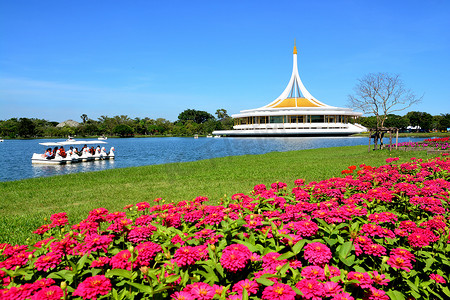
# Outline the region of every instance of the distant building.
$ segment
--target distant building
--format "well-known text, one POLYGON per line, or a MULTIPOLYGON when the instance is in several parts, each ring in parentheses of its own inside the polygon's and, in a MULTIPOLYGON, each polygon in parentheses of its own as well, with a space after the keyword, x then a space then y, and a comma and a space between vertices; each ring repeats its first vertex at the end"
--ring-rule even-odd
POLYGON ((71 119, 67 120, 58 124, 58 125, 55 126, 58 127, 62 127, 67 126, 72 127, 76 127, 80 126, 80 123, 73 120, 69 120, 71 119))
POLYGON ((221 130, 212 132, 215 135, 238 136, 306 136, 319 135, 323 136, 330 135, 349 135, 368 131, 365 127, 354 122, 350 123, 350 120, 357 121, 355 120, 363 114, 359 112, 355 112, 351 109, 330 106, 314 98, 306 89, 299 76, 297 64, 297 49, 294 44, 293 57, 293 68, 290 80, 286 88, 280 96, 267 105, 260 108, 244 110, 237 114, 232 115, 235 122, 232 130, 221 130))

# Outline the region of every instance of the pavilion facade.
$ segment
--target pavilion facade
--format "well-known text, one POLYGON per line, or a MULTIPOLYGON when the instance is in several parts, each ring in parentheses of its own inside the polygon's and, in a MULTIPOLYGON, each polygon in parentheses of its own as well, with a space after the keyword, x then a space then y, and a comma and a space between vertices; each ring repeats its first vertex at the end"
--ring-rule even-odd
POLYGON ((289 82, 282 94, 270 103, 262 107, 248 110, 244 110, 237 114, 232 115, 234 122, 233 130, 222 130, 214 131, 212 135, 241 136, 314 136, 337 135, 343 136, 350 135, 366 131, 368 130, 357 122, 358 117, 362 116, 362 113, 351 110, 353 109, 330 106, 314 98, 307 90, 303 84, 298 73, 297 58, 297 49, 294 44, 293 57, 293 68, 291 77, 289 82))

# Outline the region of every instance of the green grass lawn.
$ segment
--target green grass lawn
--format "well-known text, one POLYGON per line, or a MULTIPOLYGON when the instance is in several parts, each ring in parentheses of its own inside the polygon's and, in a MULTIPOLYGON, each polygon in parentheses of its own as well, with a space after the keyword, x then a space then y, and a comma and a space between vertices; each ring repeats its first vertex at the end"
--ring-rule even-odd
POLYGON ((183 200, 190 200, 198 196, 208 196, 212 203, 217 203, 224 194, 230 195, 241 192, 248 193, 254 185, 262 183, 268 185, 276 181, 286 182, 292 188, 294 179, 303 178, 308 182, 321 180, 332 177, 341 176, 341 171, 351 165, 359 165, 363 163, 374 166, 382 165, 389 156, 400 156, 400 162, 407 161, 412 157, 428 158, 425 151, 406 152, 402 151, 367 151, 367 146, 355 146, 351 147, 328 148, 287 152, 276 152, 260 155, 233 156, 199 161, 108 170, 96 172, 72 174, 45 178, 37 178, 18 181, 0 183, 0 242, 17 243, 25 243, 27 238, 33 239, 32 231, 45 223, 44 218, 49 218, 52 213, 67 212, 72 224, 85 218, 90 210, 100 207, 104 207, 111 211, 121 210, 124 205, 145 201, 152 203, 154 199, 160 197, 169 202, 177 202, 183 200))

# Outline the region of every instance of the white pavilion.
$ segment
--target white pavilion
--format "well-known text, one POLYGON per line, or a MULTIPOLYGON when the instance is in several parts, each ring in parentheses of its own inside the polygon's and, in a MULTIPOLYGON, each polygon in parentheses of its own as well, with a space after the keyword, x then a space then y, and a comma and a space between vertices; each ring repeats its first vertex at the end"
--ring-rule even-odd
POLYGON ((233 130, 219 130, 212 133, 214 135, 237 136, 321 136, 332 135, 341 136, 350 135, 367 131, 367 129, 361 125, 356 123, 357 118, 363 114, 352 110, 353 109, 330 106, 316 99, 307 91, 300 78, 297 65, 297 49, 294 44, 293 57, 293 68, 290 80, 286 88, 280 96, 270 103, 260 108, 244 110, 237 114, 232 115, 234 122, 233 130))

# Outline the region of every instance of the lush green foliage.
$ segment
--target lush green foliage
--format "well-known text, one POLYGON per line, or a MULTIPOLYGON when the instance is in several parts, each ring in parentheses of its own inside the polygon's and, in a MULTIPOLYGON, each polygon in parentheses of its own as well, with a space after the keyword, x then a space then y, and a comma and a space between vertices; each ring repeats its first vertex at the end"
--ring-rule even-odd
POLYGON ((49 122, 45 120, 22 118, 18 119, 14 118, 0 122, 0 136, 10 138, 51 137, 84 136, 115 135, 119 136, 142 135, 157 135, 161 136, 170 135, 174 135, 181 136, 199 134, 203 135, 210 134, 213 130, 227 129, 231 129, 233 125, 233 120, 228 115, 226 109, 219 109, 216 111, 217 119, 212 115, 206 112, 189 109, 180 113, 179 118, 175 123, 162 118, 155 119, 145 118, 138 118, 132 119, 125 115, 116 116, 112 117, 102 116, 97 120, 92 120, 85 114, 81 115, 82 122, 79 126, 75 127, 66 126, 57 128, 58 122, 49 122))
POLYGON ((126 206, 122 211, 112 213, 103 207, 90 211, 86 219, 75 225, 69 227, 66 213, 53 214, 47 223, 38 228, 35 233, 41 236, 40 241, 32 245, 0 245, 2 259, 0 277, 6 288, 1 294, 8 298, 27 299, 34 295, 41 299, 60 299, 67 296, 76 299, 167 299, 170 295, 174 299, 357 299, 447 299, 450 295, 447 284, 450 272, 449 208, 450 198, 450 160, 438 157, 428 161, 415 158, 407 163, 398 163, 399 158, 385 159, 389 164, 376 168, 363 164, 358 167, 352 165, 341 172, 345 176, 307 183, 302 179, 295 180, 293 188, 288 188, 284 182, 273 182, 269 188, 257 184, 249 194, 240 193, 222 199, 218 205, 208 205, 206 196, 177 203, 166 203, 161 198, 155 199, 158 205, 152 206, 144 201, 126 206))

